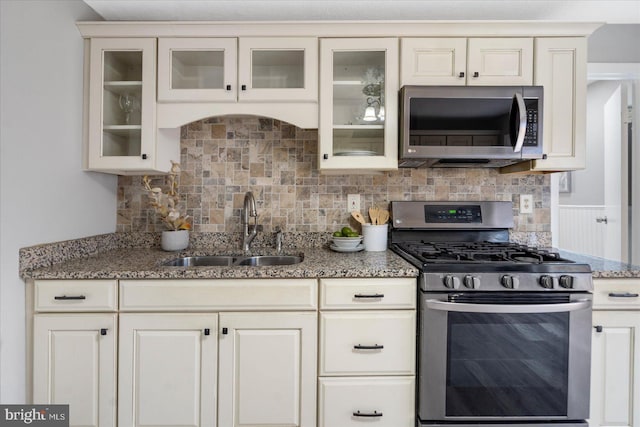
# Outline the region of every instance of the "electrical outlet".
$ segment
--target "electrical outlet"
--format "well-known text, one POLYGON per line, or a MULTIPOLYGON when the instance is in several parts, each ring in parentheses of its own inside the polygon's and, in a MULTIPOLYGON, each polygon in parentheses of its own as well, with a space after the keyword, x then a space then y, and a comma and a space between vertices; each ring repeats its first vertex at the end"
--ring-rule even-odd
POLYGON ((348 194, 347 201, 348 207, 348 211, 351 212, 356 211, 360 211, 360 195, 358 194, 348 194))
POLYGON ((529 214, 533 213, 533 200, 532 195, 520 195, 520 213, 525 214, 529 214))

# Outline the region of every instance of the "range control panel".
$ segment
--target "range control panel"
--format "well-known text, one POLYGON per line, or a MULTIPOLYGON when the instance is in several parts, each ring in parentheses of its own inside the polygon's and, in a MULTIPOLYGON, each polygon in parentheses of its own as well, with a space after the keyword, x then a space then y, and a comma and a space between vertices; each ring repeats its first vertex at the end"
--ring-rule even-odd
POLYGON ((424 205, 425 223, 482 223, 482 215, 480 205, 465 205, 461 206, 451 205, 424 205))

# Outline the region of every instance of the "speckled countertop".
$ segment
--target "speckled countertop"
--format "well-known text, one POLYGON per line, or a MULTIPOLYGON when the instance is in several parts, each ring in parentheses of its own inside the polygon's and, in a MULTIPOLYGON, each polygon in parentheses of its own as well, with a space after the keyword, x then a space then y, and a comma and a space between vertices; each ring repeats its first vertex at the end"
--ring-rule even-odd
MULTIPOLYGON (((322 247, 308 247, 297 249, 287 249, 284 254, 295 255, 304 254, 304 260, 298 264, 282 266, 180 267, 168 267, 160 265, 165 261, 181 256, 208 255, 222 254, 239 255, 238 250, 187 250, 177 253, 166 252, 156 248, 130 248, 109 250, 86 258, 75 259, 52 265, 23 272, 24 279, 142 279, 265 278, 284 277, 288 278, 357 277, 417 277, 418 270, 391 251, 375 252, 338 253, 322 247)), ((255 248, 252 253, 266 255, 275 253, 272 248, 255 248)))
POLYGON ((595 278, 640 278, 640 266, 605 259, 576 253, 568 251, 560 250, 559 252, 562 257, 569 259, 578 263, 585 263, 590 265, 592 270, 592 276, 595 278))
MULTIPOLYGON (((304 254, 304 261, 298 264, 282 266, 180 267, 164 267, 161 263, 179 256, 210 255, 240 255, 235 236, 231 234, 192 233, 190 249, 179 252, 165 252, 158 248, 159 236, 153 233, 112 233, 96 236, 23 248, 20 252, 20 274, 23 279, 87 279, 128 278, 150 279, 193 278, 246 278, 309 277, 417 277, 419 270, 391 251, 373 252, 337 253, 328 248, 329 233, 286 233, 284 254, 295 255, 304 254)), ((566 251, 560 251, 561 255, 576 262, 590 264, 594 278, 640 278, 640 266, 632 265, 566 251)), ((253 250, 253 254, 266 255, 275 253, 265 240, 266 244, 253 250)))

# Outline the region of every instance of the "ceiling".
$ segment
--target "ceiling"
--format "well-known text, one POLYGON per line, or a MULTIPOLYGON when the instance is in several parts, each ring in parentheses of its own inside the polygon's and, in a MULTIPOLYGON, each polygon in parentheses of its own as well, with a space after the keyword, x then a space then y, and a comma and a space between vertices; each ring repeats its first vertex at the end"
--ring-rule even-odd
POLYGON ((613 0, 609 1, 581 0, 385 0, 83 0, 87 4, 106 20, 169 21, 258 21, 323 20, 540 20, 582 22, 605 22, 611 24, 640 24, 640 0, 613 0))

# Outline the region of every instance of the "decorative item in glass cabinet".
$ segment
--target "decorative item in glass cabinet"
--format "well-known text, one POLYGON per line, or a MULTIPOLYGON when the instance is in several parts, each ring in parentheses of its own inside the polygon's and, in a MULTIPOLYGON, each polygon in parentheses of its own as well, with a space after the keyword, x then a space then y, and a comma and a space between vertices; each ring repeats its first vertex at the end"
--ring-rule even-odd
POLYGON ((119 105, 125 115, 125 124, 130 124, 131 113, 139 109, 139 103, 136 97, 128 93, 122 93, 119 98, 119 105))

